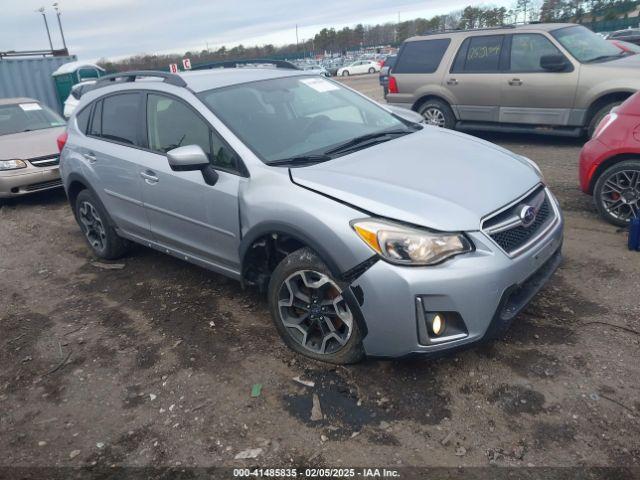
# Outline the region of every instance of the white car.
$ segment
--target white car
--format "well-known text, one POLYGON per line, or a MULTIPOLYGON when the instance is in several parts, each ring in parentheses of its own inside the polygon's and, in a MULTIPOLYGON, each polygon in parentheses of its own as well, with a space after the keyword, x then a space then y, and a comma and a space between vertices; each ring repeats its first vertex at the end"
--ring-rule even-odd
POLYGON ((72 114, 79 102, 82 95, 92 88, 96 82, 95 80, 90 80, 81 82, 72 86, 71 91, 64 103, 64 107, 63 112, 64 117, 68 119, 72 114))
POLYGON ((362 74, 379 72, 381 68, 378 62, 367 60, 360 60, 338 69, 337 76, 344 76, 362 74))

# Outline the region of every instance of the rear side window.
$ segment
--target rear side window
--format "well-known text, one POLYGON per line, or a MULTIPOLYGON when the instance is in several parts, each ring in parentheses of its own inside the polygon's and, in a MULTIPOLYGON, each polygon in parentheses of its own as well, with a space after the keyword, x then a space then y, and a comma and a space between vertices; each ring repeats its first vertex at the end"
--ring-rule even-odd
POLYGON ((93 112, 91 124, 89 131, 90 135, 99 137, 101 135, 102 115, 102 100, 96 102, 93 112))
POLYGON ((109 96, 103 99, 102 112, 102 131, 100 136, 105 139, 130 145, 134 145, 138 144, 139 109, 141 96, 137 93, 127 93, 109 96))
POLYGON ((79 130, 83 133, 87 133, 87 129, 89 122, 91 112, 91 108, 89 105, 76 115, 76 119, 79 130))
POLYGON ((450 39, 436 39, 432 40, 424 40, 405 43, 393 69, 395 73, 432 73, 437 70, 444 55, 450 43, 450 39))
POLYGON ((474 73, 487 73, 498 72, 500 69, 500 61, 502 53, 503 35, 494 35, 492 36, 479 36, 467 38, 463 43, 459 51, 455 61, 453 71, 457 72, 474 73))

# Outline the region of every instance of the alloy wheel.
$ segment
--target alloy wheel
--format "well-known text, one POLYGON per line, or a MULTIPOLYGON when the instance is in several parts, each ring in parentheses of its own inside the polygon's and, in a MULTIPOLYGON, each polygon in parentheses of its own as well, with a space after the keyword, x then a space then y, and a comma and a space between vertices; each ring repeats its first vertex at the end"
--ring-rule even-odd
POLYGON ((304 348, 316 354, 332 354, 337 352, 348 342, 353 330, 353 317, 352 313, 343 297, 341 289, 325 274, 310 270, 302 270, 292 274, 281 285, 278 298, 278 310, 282 323, 291 337, 304 348))
POLYGON ((107 238, 105 227, 99 214, 95 208, 91 203, 85 201, 80 205, 79 212, 79 217, 83 232, 92 247, 98 251, 102 251, 105 249, 107 238))
POLYGON ((639 216, 640 212, 640 170, 622 170, 612 174, 604 183, 601 193, 601 199, 604 209, 613 217, 622 221, 628 221, 632 218, 639 216))
POLYGON ((422 113, 425 119, 427 124, 436 126, 440 127, 444 127, 446 122, 444 113, 439 109, 435 107, 429 107, 422 113))

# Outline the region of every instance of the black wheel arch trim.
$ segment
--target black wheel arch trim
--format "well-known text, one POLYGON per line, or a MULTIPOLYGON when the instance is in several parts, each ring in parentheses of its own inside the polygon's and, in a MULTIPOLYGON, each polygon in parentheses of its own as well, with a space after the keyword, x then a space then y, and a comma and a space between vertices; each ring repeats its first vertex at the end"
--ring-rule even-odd
POLYGON ((86 179, 85 177, 78 173, 72 171, 67 178, 67 182, 65 182, 64 187, 70 206, 75 218, 76 214, 76 209, 69 194, 68 188, 75 182, 82 184, 85 188, 83 188, 87 190, 91 193, 107 216, 107 220, 110 226, 117 229, 117 226, 111 217, 108 211, 96 191, 86 179))

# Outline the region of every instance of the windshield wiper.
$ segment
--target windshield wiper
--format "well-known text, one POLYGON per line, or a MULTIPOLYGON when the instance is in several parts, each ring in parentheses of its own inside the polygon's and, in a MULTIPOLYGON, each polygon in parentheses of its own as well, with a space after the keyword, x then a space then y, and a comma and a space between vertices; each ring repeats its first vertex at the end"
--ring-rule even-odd
POLYGON ((392 139, 386 137, 390 137, 409 134, 415 130, 401 129, 403 130, 391 130, 368 134, 356 137, 324 153, 329 155, 339 153, 343 153, 356 148, 360 146, 367 145, 371 143, 379 143, 392 139), (371 142, 375 140, 380 140, 377 142, 371 142))
POLYGON ((330 155, 326 154, 311 154, 309 155, 303 155, 280 159, 267 162, 268 165, 273 166, 301 166, 314 164, 324 162, 333 159, 334 157, 330 155))

